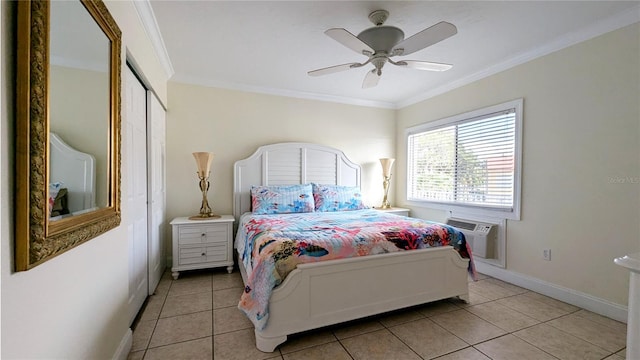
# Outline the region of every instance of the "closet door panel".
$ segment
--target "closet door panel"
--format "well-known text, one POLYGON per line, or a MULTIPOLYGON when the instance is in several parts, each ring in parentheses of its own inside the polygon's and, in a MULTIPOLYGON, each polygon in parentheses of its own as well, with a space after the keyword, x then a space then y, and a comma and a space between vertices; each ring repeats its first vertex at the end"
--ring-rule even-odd
POLYGON ((149 181, 149 248, 149 295, 153 294, 161 278, 166 266, 164 253, 166 233, 165 209, 166 185, 165 173, 166 121, 166 113, 161 104, 154 95, 148 92, 148 108, 149 120, 148 139, 149 161, 148 167, 149 181))
POLYGON ((146 89, 127 66, 126 75, 126 92, 127 96, 126 115, 124 119, 125 138, 126 170, 127 186, 126 197, 127 201, 126 216, 129 240, 129 293, 128 306, 130 323, 132 323, 143 304, 148 294, 148 266, 147 181, 147 122, 146 89))

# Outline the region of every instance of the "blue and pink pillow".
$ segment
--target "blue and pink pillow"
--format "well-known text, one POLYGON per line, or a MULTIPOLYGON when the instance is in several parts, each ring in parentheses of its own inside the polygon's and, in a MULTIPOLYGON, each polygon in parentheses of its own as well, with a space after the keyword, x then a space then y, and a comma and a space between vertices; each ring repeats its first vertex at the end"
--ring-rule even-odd
POLYGON ((312 183, 315 206, 315 211, 324 212, 357 210, 369 208, 362 202, 362 195, 360 190, 358 187, 335 185, 321 185, 312 183))
POLYGON ((264 214, 274 214, 293 213, 314 212, 314 198, 312 192, 312 188, 311 184, 303 184, 301 185, 283 185, 261 186, 254 186, 251 188, 252 212, 259 215, 264 214))

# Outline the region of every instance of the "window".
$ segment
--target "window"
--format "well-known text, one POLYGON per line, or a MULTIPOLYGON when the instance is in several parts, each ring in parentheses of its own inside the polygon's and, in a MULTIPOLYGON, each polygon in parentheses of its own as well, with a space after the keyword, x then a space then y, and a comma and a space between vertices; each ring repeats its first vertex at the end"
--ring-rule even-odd
POLYGON ((511 219, 520 219, 520 191, 522 104, 522 99, 506 103, 417 126, 407 130, 407 200, 420 205, 511 219))

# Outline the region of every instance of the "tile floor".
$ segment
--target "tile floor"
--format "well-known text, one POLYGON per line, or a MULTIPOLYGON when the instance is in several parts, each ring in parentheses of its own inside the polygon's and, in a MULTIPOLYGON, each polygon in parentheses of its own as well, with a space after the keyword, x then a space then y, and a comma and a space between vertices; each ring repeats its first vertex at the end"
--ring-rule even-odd
POLYGON ((255 348, 252 323, 236 308, 243 286, 239 271, 228 275, 224 269, 183 272, 177 281, 173 281, 169 273, 165 274, 154 295, 150 297, 134 328, 132 349, 128 359, 278 359, 282 360, 307 359, 439 359, 443 360, 508 359, 596 359, 619 360, 625 359, 626 325, 579 308, 481 274, 479 281, 469 283, 471 304, 466 304, 454 298, 292 336, 272 353, 262 353, 255 348))

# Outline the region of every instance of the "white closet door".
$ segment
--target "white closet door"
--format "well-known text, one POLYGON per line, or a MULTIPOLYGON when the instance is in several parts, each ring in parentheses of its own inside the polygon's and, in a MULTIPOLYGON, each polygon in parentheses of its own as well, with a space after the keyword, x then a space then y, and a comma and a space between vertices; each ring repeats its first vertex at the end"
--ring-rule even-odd
POLYGON ((165 254, 164 256, 166 227, 165 218, 165 196, 166 192, 165 167, 165 145, 166 113, 159 101, 151 92, 148 92, 148 139, 149 161, 148 165, 149 183, 149 244, 148 249, 149 283, 148 294, 153 294, 160 280, 165 269, 165 254))
POLYGON ((130 69, 126 67, 126 115, 123 124, 123 131, 125 160, 123 176, 126 177, 126 205, 129 248, 129 296, 128 300, 129 318, 131 324, 144 302, 148 294, 148 250, 147 227, 147 139, 146 90, 130 69))

